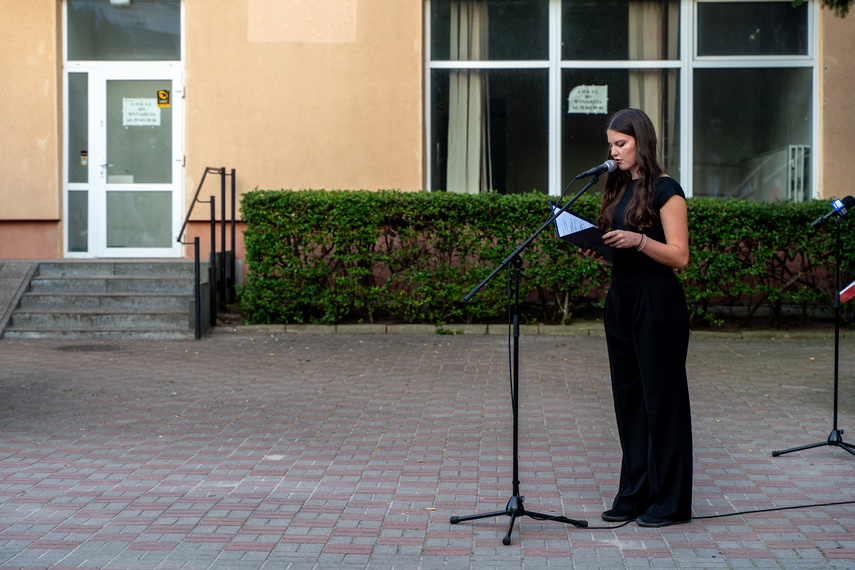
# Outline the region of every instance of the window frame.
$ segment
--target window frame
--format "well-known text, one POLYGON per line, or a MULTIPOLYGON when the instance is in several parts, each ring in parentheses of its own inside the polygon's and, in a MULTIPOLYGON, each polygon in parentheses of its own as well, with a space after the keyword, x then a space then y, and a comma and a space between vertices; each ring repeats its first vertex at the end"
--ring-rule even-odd
MULTIPOLYGON (((724 68, 733 68, 807 67, 812 69, 812 82, 811 188, 814 199, 819 195, 819 154, 818 150, 820 124, 818 47, 820 2, 813 0, 807 0, 807 55, 743 56, 699 56, 697 43, 698 7, 700 3, 732 2, 736 0, 680 0, 680 26, 679 59, 673 60, 561 60, 562 20, 562 0, 549 0, 549 16, 548 29, 549 60, 462 61, 432 60, 431 47, 431 0, 425 0, 424 10, 425 50, 424 74, 425 94, 424 130, 425 136, 425 184, 428 189, 432 188, 433 143, 431 126, 433 109, 431 75, 435 69, 476 69, 483 70, 548 69, 548 115, 549 119, 548 146, 548 195, 557 196, 562 193, 561 132, 562 93, 561 72, 565 69, 679 69, 680 174, 679 181, 689 197, 693 194, 692 182, 694 178, 693 150, 694 126, 692 122, 694 99, 693 95, 694 69, 724 68)), ((783 0, 745 0, 753 2, 780 2, 783 0)))

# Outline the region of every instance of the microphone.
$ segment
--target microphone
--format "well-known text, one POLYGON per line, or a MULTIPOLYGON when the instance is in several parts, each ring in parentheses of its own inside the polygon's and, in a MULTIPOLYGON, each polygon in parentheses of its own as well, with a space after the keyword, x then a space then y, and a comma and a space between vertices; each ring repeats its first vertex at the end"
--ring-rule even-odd
POLYGON ((847 213, 848 209, 855 207, 855 199, 851 196, 847 196, 842 199, 836 199, 832 201, 832 207, 833 209, 811 223, 812 228, 816 228, 827 222, 829 218, 836 214, 841 217, 847 213))
POLYGON ((613 160, 608 160, 601 165, 594 168, 588 170, 576 176, 576 179, 583 178, 589 176, 598 176, 606 172, 613 172, 617 167, 617 163, 613 160))
MULTIPOLYGON (((576 176, 565 188, 556 202, 554 207, 557 207, 570 187, 576 180, 589 176, 598 176, 605 172, 612 172, 617 169, 617 163, 613 160, 608 160, 601 165, 586 171, 576 176)), ((571 203, 577 199, 588 187, 597 180, 592 180, 590 184, 577 194, 570 202, 571 203)), ((553 219, 554 213, 554 209, 552 214, 550 215, 550 219, 553 219)), ((568 203, 564 208, 569 207, 568 203)))

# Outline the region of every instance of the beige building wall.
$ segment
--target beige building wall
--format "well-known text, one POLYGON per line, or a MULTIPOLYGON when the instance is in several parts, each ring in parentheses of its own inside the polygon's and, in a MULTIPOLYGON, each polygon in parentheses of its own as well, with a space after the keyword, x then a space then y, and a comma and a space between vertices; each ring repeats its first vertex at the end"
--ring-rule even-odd
POLYGON ((820 126, 819 195, 825 199, 855 195, 855 190, 852 186, 851 159, 852 145, 849 141, 855 128, 855 108, 852 95, 855 90, 855 34, 853 27, 855 12, 842 19, 835 16, 831 10, 822 9, 820 26, 820 126))
MULTIPOLYGON (((421 190, 424 178, 423 49, 423 2, 379 0, 185 0, 186 90, 186 161, 185 202, 189 204, 205 166, 236 168, 239 193, 259 189, 382 189, 421 190)), ((62 247, 62 52, 61 0, 29 0, 6 5, 0 23, 0 68, 5 79, 0 86, 0 244, 0 259, 61 257, 62 247)), ((847 144, 853 112, 849 97, 855 87, 855 35, 851 30, 853 15, 841 20, 823 8, 820 25, 820 133, 818 189, 823 199, 851 194, 847 144)), ((209 176, 202 196, 218 191, 218 178, 209 176)), ((197 207, 196 221, 207 218, 207 207, 197 207)), ((208 228, 198 227, 193 231, 206 237, 208 228)))
MULTIPOLYGON (((254 188, 400 189, 413 192, 422 188, 423 172, 423 9, 420 2, 391 2, 384 0, 185 0, 186 91, 185 100, 185 202, 189 205, 206 166, 236 168, 239 194, 254 188)), ((0 209, 0 258, 61 257, 62 167, 62 49, 60 0, 30 0, 5 7, 0 23, 0 68, 7 79, 0 88, 5 104, 0 109, 0 209), (11 220, 28 222, 14 225, 1 223, 11 220)), ((209 176, 202 195, 219 192, 218 178, 209 176)), ((197 206, 196 220, 207 219, 208 208, 197 206)))
POLYGON ((61 23, 60 4, 55 0, 29 0, 25 2, 4 3, 0 24, 0 69, 4 78, 0 85, 0 205, 0 259, 28 257, 58 257, 62 249, 59 229, 61 210, 61 52, 59 45, 61 23))
MULTIPOLYGON (((236 168, 239 193, 254 189, 380 189, 421 190, 423 183, 423 8, 421 2, 376 0, 186 0, 186 159, 187 197, 190 201, 206 166, 236 168)), ((218 189, 218 177, 207 177, 203 195, 218 189)))

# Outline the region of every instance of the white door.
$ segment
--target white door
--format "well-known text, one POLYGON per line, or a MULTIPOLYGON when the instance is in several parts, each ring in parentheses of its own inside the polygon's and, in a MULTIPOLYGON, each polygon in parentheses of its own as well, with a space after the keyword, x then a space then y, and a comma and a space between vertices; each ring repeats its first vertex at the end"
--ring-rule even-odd
POLYGON ((100 70, 90 73, 90 115, 94 129, 90 131, 95 153, 90 155, 90 178, 93 182, 91 204, 94 209, 93 248, 96 257, 177 257, 183 252, 176 240, 182 217, 181 206, 183 202, 183 85, 178 70, 162 70, 100 70))
MULTIPOLYGON (((83 171, 84 184, 69 183, 67 255, 74 257, 114 258, 127 257, 180 257, 184 251, 176 240, 183 215, 183 83, 181 70, 174 67, 119 68, 109 66, 87 70, 78 77, 78 82, 86 86, 74 96, 85 99, 86 119, 80 117, 76 122, 87 123, 73 138, 79 141, 80 151, 70 149, 71 160, 81 160, 76 168, 83 171)), ((74 115, 68 117, 74 134, 74 115)), ((76 104, 81 111, 85 106, 82 101, 76 104)))

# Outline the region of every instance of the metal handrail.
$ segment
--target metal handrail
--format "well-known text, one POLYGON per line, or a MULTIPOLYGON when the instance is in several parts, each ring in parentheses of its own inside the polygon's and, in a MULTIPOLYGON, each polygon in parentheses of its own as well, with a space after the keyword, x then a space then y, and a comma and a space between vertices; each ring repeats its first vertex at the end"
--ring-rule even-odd
POLYGON ((196 191, 194 197, 183 223, 181 229, 178 234, 177 241, 182 244, 182 236, 188 223, 196 202, 205 203, 208 202, 199 201, 198 197, 206 177, 208 173, 217 173, 224 174, 224 168, 220 168, 206 167, 196 191))
MULTIPOLYGON (((199 200, 199 194, 208 173, 220 174, 221 178, 222 207, 221 240, 222 255, 221 266, 222 273, 221 280, 224 291, 224 298, 228 301, 227 281, 234 278, 235 218, 236 185, 235 178, 235 169, 231 169, 231 206, 232 210, 231 225, 232 263, 227 263, 226 246, 226 190, 225 177, 227 176, 225 167, 218 168, 206 167, 177 238, 178 242, 185 245, 191 244, 182 240, 186 227, 189 222, 195 203, 210 203, 210 230, 211 234, 210 269, 210 286, 211 298, 210 309, 211 313, 210 326, 216 326, 217 303, 218 294, 217 287, 218 266, 216 256, 216 201, 214 195, 207 201, 199 200)), ((199 240, 197 236, 194 240, 195 282, 196 339, 201 338, 201 310, 200 261, 199 240)))

